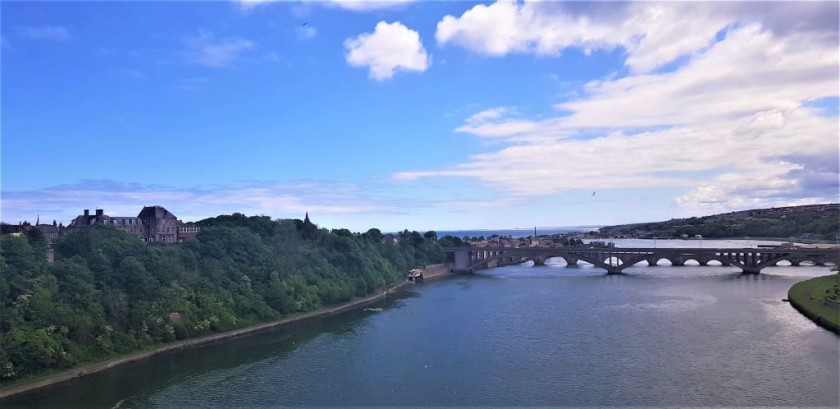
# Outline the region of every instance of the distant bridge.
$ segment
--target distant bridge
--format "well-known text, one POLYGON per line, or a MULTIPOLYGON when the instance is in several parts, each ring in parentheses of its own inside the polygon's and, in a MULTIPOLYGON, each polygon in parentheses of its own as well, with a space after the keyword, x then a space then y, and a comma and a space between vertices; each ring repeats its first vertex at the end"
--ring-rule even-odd
POLYGON ((744 274, 758 274, 763 268, 776 265, 779 261, 788 261, 793 267, 809 261, 818 266, 825 266, 827 262, 837 263, 840 258, 840 248, 825 249, 809 248, 782 249, 778 248, 654 248, 567 247, 551 248, 534 247, 528 248, 512 248, 492 247, 482 248, 461 247, 444 249, 448 252, 454 253, 454 271, 463 272, 471 272, 479 269, 519 263, 526 260, 531 260, 537 265, 543 265, 548 258, 557 257, 563 258, 568 265, 576 265, 580 260, 606 270, 610 274, 617 274, 630 267, 644 261, 650 266, 654 266, 662 259, 668 260, 673 266, 683 266, 688 260, 693 260, 705 267, 711 261, 716 261, 725 266, 734 266, 740 268, 744 274))

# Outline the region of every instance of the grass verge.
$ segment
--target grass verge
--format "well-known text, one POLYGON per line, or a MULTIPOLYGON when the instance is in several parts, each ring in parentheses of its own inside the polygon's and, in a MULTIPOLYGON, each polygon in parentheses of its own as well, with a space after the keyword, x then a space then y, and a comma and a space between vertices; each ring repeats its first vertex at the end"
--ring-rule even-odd
POLYGON ((819 325, 840 335, 840 305, 832 305, 829 301, 825 301, 827 296, 834 294, 839 278, 837 274, 833 274, 828 276, 819 277, 800 282, 792 286, 788 293, 788 297, 792 306, 819 325))

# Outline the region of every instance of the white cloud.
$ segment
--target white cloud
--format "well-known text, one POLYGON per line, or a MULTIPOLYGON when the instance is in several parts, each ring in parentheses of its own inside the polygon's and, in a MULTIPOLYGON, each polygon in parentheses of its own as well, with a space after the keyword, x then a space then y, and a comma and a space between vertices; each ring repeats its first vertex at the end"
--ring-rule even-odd
POLYGON ((35 26, 17 27, 17 33, 20 37, 31 40, 61 42, 70 40, 71 36, 69 31, 65 26, 41 25, 39 26, 35 26))
POLYGON ((467 118, 466 122, 471 125, 479 125, 489 122, 487 121, 497 120, 510 111, 510 109, 505 107, 496 107, 494 108, 490 108, 472 115, 467 118))
POLYGON ((453 226, 463 221, 465 213, 479 207, 484 208, 525 204, 514 199, 485 200, 469 194, 459 195, 463 190, 444 197, 426 193, 418 193, 416 189, 405 190, 391 183, 368 182, 363 184, 322 181, 251 181, 207 186, 179 187, 133 183, 124 183, 107 180, 85 180, 78 183, 24 191, 3 191, 0 203, 0 215, 4 222, 16 223, 25 220, 33 221, 38 214, 42 221, 56 220, 66 224, 85 209, 103 208, 106 214, 114 216, 135 216, 144 205, 162 205, 184 221, 195 221, 214 216, 239 212, 248 215, 268 215, 274 218, 302 218, 306 211, 322 227, 340 227, 362 232, 374 226, 387 231, 400 231, 405 228, 434 228, 428 224, 412 226, 405 224, 413 219, 416 224, 424 215, 428 218, 424 223, 453 226), (458 216, 452 216, 453 210, 463 212, 458 216))
POLYGON ((300 217, 307 211, 324 215, 381 214, 400 213, 401 206, 379 198, 373 198, 362 188, 354 184, 300 182, 292 183, 256 182, 234 185, 185 188, 176 188, 165 186, 115 182, 107 180, 87 180, 77 184, 57 186, 46 189, 27 191, 3 192, 2 206, 4 221, 29 218, 28 213, 35 209, 51 218, 58 218, 66 221, 80 213, 82 209, 94 206, 104 208, 108 214, 121 215, 136 214, 142 206, 153 203, 164 205, 185 220, 194 220, 234 212, 249 214, 266 214, 282 217, 300 217))
MULTIPOLYGON (((347 10, 359 12, 400 8, 416 0, 300 0, 300 3, 308 4, 312 3, 328 7, 336 7, 347 10)), ((283 0, 235 0, 243 11, 249 11, 257 7, 282 1, 283 0)), ((287 3, 293 1, 283 1, 287 3)))
POLYGON ((837 94, 837 54, 828 52, 825 44, 814 42, 809 34, 794 35, 781 40, 754 24, 730 31, 726 39, 695 58, 681 70, 666 74, 629 76, 615 80, 598 81, 587 84, 588 98, 557 104, 558 109, 574 112, 566 121, 568 126, 583 127, 624 126, 636 127, 683 124, 739 117, 771 109, 794 109, 803 102, 837 94))
POLYGON ((422 44, 418 33, 408 28, 399 22, 389 23, 382 21, 376 25, 373 33, 364 33, 355 38, 346 39, 344 45, 347 50, 346 59, 351 66, 360 67, 368 67, 371 78, 377 81, 389 80, 398 71, 411 71, 424 72, 430 64, 431 59, 422 44))
MULTIPOLYGON (((545 119, 534 120, 511 115, 504 109, 485 110, 470 117, 456 131, 480 137, 492 137, 507 143, 501 150, 473 155, 466 162, 447 168, 394 173, 396 180, 414 180, 431 177, 470 177, 514 197, 536 197, 576 190, 674 187, 684 191, 673 203, 687 211, 714 210, 838 201, 838 180, 839 130, 837 117, 807 106, 806 102, 839 95, 837 37, 831 31, 791 30, 776 34, 759 24, 741 24, 729 28, 723 40, 693 52, 686 62, 669 73, 642 73, 590 82, 574 98, 555 105, 561 114, 545 119)), ((676 23, 692 26, 693 14, 676 23)), ((672 41, 678 44, 682 37, 677 34, 672 41)), ((509 4, 502 7, 526 7, 509 4)))
POLYGON ((280 1, 278 0, 234 0, 238 5, 241 11, 246 12, 246 13, 254 9, 270 4, 280 1))
POLYGON ((476 53, 491 56, 501 56, 513 53, 524 53, 545 56, 557 56, 565 49, 571 47, 582 49, 586 53, 596 50, 609 50, 620 46, 626 53, 625 65, 637 73, 651 72, 682 57, 694 55, 714 43, 717 33, 729 26, 739 22, 765 21, 781 33, 802 22, 788 17, 792 15, 825 20, 820 26, 829 27, 837 25, 837 5, 825 3, 792 8, 783 2, 763 3, 759 6, 741 3, 701 2, 634 2, 630 3, 600 2, 591 3, 499 0, 489 5, 477 5, 459 16, 445 16, 437 25, 436 38, 439 45, 454 44, 476 53))
POLYGON ((244 53, 256 47, 254 43, 248 40, 240 39, 217 39, 213 33, 202 31, 197 35, 185 39, 184 42, 187 47, 185 55, 189 62, 215 68, 226 68, 234 66, 244 53))
POLYGON ((327 5, 331 5, 348 10, 355 11, 366 11, 388 9, 400 8, 415 0, 338 0, 322 1, 318 0, 318 2, 327 5))

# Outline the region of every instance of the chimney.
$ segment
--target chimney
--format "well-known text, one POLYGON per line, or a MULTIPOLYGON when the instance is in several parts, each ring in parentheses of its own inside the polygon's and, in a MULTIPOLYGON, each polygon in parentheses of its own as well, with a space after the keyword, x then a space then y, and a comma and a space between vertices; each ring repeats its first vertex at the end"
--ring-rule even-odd
POLYGON ((89 216, 89 209, 84 209, 84 216, 87 217, 89 216))
POLYGON ((104 210, 102 209, 96 209, 96 214, 97 218, 101 218, 104 214, 104 210))

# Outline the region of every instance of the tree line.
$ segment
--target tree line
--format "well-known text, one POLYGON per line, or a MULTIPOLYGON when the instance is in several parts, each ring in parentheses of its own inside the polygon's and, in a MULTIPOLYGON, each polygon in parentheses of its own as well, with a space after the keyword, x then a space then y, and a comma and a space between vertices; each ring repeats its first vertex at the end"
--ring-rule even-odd
POLYGON ((444 253, 435 236, 406 231, 398 234, 399 243, 385 242, 378 228, 355 234, 345 229, 326 230, 299 220, 274 220, 264 216, 233 214, 198 221, 202 229, 195 239, 176 245, 151 245, 112 227, 96 226, 59 238, 53 244, 56 262, 46 263, 47 241, 36 228, 20 236, 0 236, 0 384, 35 375, 97 361, 174 341, 244 327, 365 297, 402 278, 412 266, 444 262, 444 253))
POLYGON ((690 237, 700 235, 706 238, 761 237, 819 239, 833 241, 840 232, 840 220, 835 213, 832 217, 815 218, 810 220, 750 218, 732 220, 715 218, 715 216, 699 217, 694 217, 686 219, 675 219, 663 222, 647 223, 601 227, 600 232, 604 234, 618 234, 635 235, 644 237, 651 236, 679 238, 684 235, 690 237))

